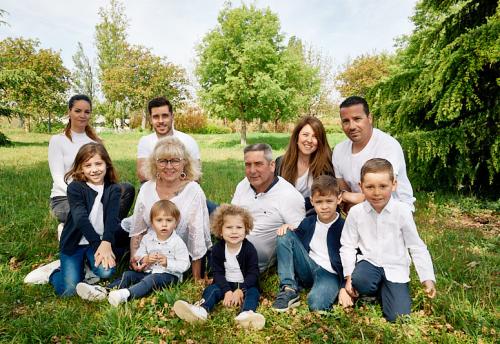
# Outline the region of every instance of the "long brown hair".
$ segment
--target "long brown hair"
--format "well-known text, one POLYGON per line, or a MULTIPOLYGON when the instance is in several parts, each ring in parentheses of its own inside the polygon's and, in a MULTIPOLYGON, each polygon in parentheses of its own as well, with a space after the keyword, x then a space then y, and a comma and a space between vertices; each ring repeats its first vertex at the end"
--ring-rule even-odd
POLYGON ((298 145, 297 145, 299 134, 303 127, 307 125, 310 125, 314 132, 317 140, 317 150, 311 154, 309 164, 309 171, 312 175, 315 178, 323 174, 327 174, 334 175, 331 158, 332 152, 327 139, 324 127, 321 121, 315 117, 311 116, 305 116, 298 121, 292 133, 289 144, 282 160, 281 168, 279 174, 285 179, 292 184, 295 184, 298 174, 297 164, 299 152, 298 145))
POLYGON ((72 166, 70 170, 66 173, 64 179, 66 183, 71 178, 77 181, 87 181, 87 180, 83 172, 82 165, 97 154, 99 155, 106 164, 106 173, 104 179, 106 183, 118 183, 118 175, 113 165, 110 157, 103 144, 91 142, 84 145, 80 148, 76 156, 72 166))
MULTIPOLYGON (((80 101, 81 100, 85 101, 89 103, 91 110, 92 108, 92 103, 89 97, 85 95, 81 94, 77 94, 77 95, 72 96, 68 102, 68 109, 71 111, 76 101, 80 101)), ((85 128, 85 132, 88 137, 95 141, 99 143, 102 143, 102 141, 97 135, 92 127, 88 124, 85 128)), ((69 119, 64 131, 65 136, 71 141, 72 141, 71 130, 71 119, 69 119)))

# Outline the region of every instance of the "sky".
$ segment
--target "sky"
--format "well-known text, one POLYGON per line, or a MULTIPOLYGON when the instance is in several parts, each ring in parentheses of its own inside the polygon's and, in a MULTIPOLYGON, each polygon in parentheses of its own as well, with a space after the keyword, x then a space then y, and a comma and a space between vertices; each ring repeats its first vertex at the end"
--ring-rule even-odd
MULTIPOLYGON (((414 14, 415 0, 257 0, 253 2, 259 8, 269 8, 280 17, 281 30, 287 37, 296 36, 332 60, 333 64, 337 68, 351 59, 362 54, 386 51, 391 52, 395 50, 394 39, 405 34, 410 34, 414 27, 409 18, 414 14)), ((208 31, 216 27, 218 13, 224 5, 224 0, 122 0, 129 23, 127 31, 129 43, 142 45, 151 49, 155 54, 166 57, 170 61, 182 66, 191 74, 194 69, 196 55, 195 47, 208 31)), ((91 59, 95 59, 94 34, 96 25, 99 21, 98 8, 108 6, 108 0, 1 0, 0 8, 9 13, 2 19, 10 24, 0 26, 0 38, 13 37, 35 38, 39 40, 42 47, 60 51, 64 64, 69 69, 73 68, 72 56, 76 51, 78 42, 82 43, 85 52, 91 59)), ((241 1, 233 1, 233 6, 239 5, 241 1)))

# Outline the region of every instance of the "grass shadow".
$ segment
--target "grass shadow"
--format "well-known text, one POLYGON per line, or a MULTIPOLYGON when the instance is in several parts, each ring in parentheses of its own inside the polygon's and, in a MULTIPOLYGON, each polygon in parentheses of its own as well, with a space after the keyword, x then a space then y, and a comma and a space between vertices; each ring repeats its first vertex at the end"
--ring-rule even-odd
MULTIPOLYGON (((284 134, 281 136, 276 136, 277 134, 258 134, 247 137, 247 144, 263 143, 267 143, 271 146, 273 150, 278 150, 285 149, 289 142, 289 136, 284 134)), ((219 148, 229 148, 240 147, 240 138, 235 138, 225 141, 221 141, 213 143, 209 146, 219 148)))
POLYGON ((3 147, 9 148, 24 147, 47 147, 49 143, 48 141, 34 142, 25 142, 11 141, 11 144, 3 147))

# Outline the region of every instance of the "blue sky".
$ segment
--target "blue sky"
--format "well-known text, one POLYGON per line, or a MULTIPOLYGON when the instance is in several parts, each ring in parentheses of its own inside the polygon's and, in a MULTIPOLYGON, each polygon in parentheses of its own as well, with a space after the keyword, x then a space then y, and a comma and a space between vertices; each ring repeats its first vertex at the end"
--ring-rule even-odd
MULTIPOLYGON (((334 65, 338 66, 361 54, 394 50, 394 39, 399 36, 411 33, 413 26, 408 17, 413 16, 416 0, 273 0, 258 0, 254 2, 259 8, 268 7, 280 17, 282 31, 288 37, 295 35, 332 59, 334 65)), ((123 0, 129 20, 128 34, 130 43, 143 45, 152 49, 154 53, 166 57, 171 61, 184 67, 189 71, 193 70, 195 54, 194 48, 208 31, 216 26, 218 12, 224 4, 223 0, 123 0)), ((38 38, 43 47, 60 51, 65 65, 71 69, 73 65, 71 58, 76 51, 78 41, 82 42, 86 53, 90 58, 95 58, 94 37, 94 27, 99 20, 98 9, 109 4, 104 0, 2 0, 0 7, 10 13, 4 18, 10 26, 0 26, 0 38, 21 36, 25 38, 38 38)), ((233 1, 233 6, 241 2, 233 1)))

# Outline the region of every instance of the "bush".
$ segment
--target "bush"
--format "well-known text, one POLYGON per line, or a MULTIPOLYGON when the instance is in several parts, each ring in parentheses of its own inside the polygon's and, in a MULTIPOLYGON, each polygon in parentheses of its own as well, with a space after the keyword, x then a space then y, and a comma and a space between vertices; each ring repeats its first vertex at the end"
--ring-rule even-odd
POLYGON ((1 132, 0 133, 0 146, 10 146, 12 144, 10 140, 1 132))
POLYGON ((232 133, 232 129, 229 127, 219 126, 215 124, 209 123, 204 127, 197 133, 202 134, 227 134, 232 133))
MULTIPOLYGON (((36 123, 33 129, 33 132, 38 133, 49 133, 48 126, 48 121, 42 121, 40 122, 36 122, 36 123)), ((51 133, 57 132, 61 132, 64 128, 65 124, 58 120, 52 120, 51 123, 51 133)))
POLYGON ((175 115, 175 128, 180 131, 190 133, 201 133, 207 125, 207 117, 202 112, 199 108, 193 107, 189 107, 179 110, 175 115))

